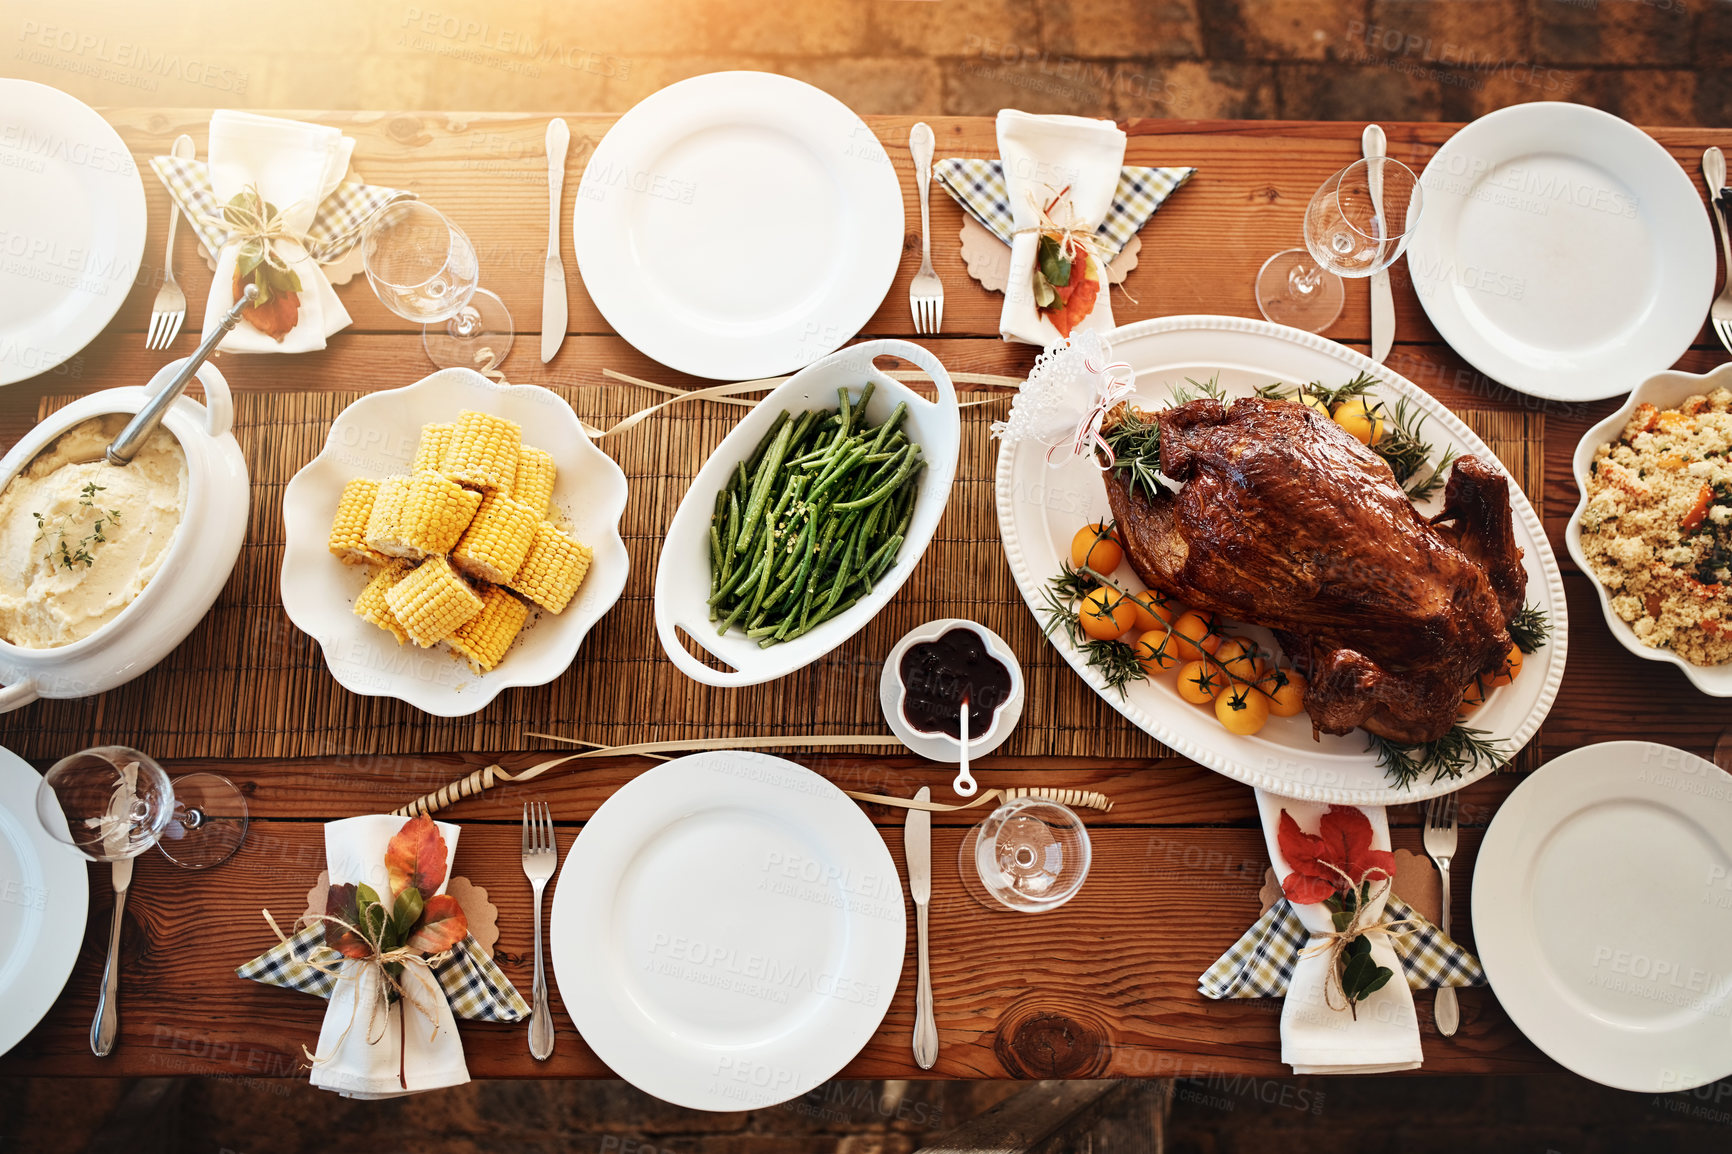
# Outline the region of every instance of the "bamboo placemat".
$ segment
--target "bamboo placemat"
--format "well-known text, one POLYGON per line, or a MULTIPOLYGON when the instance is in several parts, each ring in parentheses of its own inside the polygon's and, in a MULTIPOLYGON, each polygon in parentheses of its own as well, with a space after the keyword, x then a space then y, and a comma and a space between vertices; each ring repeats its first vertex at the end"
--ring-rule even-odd
MULTIPOLYGON (((127 743, 163 758, 276 758, 508 750, 548 746, 522 732, 541 729, 610 745, 683 737, 884 732, 877 690, 882 659, 906 630, 936 617, 969 617, 1000 633, 1022 661, 1028 698, 1022 719, 1002 755, 1136 759, 1167 757, 1166 748, 1125 721, 1077 677, 1040 632, 1013 581, 1000 547, 992 490, 997 447, 986 427, 1006 402, 964 409, 961 456, 948 510, 921 564, 897 596, 863 632, 822 660, 783 680, 745 689, 718 690, 692 682, 671 665, 655 637, 651 599, 660 541, 688 482, 739 416, 735 407, 694 403, 665 411, 626 434, 600 442, 627 474, 631 493, 620 528, 633 566, 624 595, 588 635, 571 669, 549 685, 509 689, 471 718, 435 718, 396 700, 351 694, 329 677, 316 643, 291 625, 279 602, 283 489, 297 470, 319 452, 332 421, 360 392, 237 393, 235 433, 245 453, 253 486, 248 535, 232 576, 207 619, 157 668, 108 693, 84 699, 42 701, 0 718, 0 743, 29 759, 49 759, 94 744, 127 743)), ((1459 414, 1492 446, 1538 505, 1543 473, 1543 415, 1466 409, 1459 414)), ((660 397, 630 385, 557 389, 588 422, 604 427, 660 397)), ((48 397, 43 416, 73 398, 48 397)))

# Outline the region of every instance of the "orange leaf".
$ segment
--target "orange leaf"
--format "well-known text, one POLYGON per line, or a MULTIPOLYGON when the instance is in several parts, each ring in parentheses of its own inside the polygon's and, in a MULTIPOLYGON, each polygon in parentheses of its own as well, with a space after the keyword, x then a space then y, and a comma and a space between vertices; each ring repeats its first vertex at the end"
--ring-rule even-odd
POLYGON ((424 814, 410 819, 389 841, 385 858, 390 888, 390 902, 395 903, 397 896, 410 886, 417 888, 430 904, 446 873, 447 851, 443 838, 432 819, 424 814))
POLYGON ((1101 287, 1096 262, 1084 252, 1079 254, 1072 266, 1072 274, 1067 285, 1053 288, 1059 301, 1043 311, 1063 336, 1067 337, 1093 310, 1101 287))
POLYGON ((409 947, 433 954, 449 950, 468 934, 466 916, 454 898, 446 893, 428 898, 421 915, 406 943, 409 947))
MULTIPOLYGON (((241 314, 242 319, 259 331, 281 343, 298 321, 298 294, 292 291, 276 291, 264 305, 246 307, 241 314)), ((240 300, 247 278, 236 276, 234 283, 234 295, 236 300, 240 300)))

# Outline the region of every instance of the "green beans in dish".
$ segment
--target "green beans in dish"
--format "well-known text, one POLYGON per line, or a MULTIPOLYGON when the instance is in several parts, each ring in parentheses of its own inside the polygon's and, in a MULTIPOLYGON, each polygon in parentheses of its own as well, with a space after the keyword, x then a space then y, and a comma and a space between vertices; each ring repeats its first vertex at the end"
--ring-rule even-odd
POLYGON ((921 449, 902 428, 908 406, 901 402, 881 425, 867 425, 863 417, 874 386, 868 381, 855 397, 845 388, 838 389, 838 408, 794 414, 783 410, 748 458, 738 464, 716 500, 710 525, 711 592, 710 615, 721 635, 737 627, 764 647, 791 640, 844 612, 865 595, 895 562, 911 521, 924 462, 921 449))

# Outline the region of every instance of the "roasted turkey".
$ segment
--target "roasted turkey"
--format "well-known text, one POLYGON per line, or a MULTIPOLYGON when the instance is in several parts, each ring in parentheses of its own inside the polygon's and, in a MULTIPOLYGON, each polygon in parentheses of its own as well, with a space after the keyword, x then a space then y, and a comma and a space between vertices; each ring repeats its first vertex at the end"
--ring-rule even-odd
POLYGON ((1309 680, 1304 703, 1317 731, 1343 735, 1356 727, 1408 745, 1438 739, 1453 727, 1464 692, 1476 677, 1497 672, 1511 643, 1507 623, 1522 607, 1526 578, 1514 537, 1506 476, 1496 467, 1470 456, 1455 460, 1441 514, 1429 521, 1418 512, 1385 461, 1324 414, 1297 402, 1248 397, 1229 402, 1205 397, 1159 412, 1160 470, 1180 488, 1149 496, 1118 469, 1104 474, 1110 503, 1128 559, 1144 583, 1225 618, 1270 628, 1290 659, 1309 680))

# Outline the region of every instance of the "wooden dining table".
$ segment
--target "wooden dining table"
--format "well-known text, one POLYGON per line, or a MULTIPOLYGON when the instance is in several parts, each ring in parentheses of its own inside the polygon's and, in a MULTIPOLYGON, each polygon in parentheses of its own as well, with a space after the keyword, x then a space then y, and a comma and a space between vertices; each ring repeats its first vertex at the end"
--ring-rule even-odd
MULTIPOLYGON (((1082 893, 1064 908, 1034 918, 991 912, 962 896, 951 861, 976 813, 936 815, 931 969, 941 1043, 937 1066, 923 1073, 913 1062, 914 938, 883 1024, 841 1076, 869 1078, 1232 1077, 1281 1074, 1278 1000, 1211 1001, 1198 994, 1197 976, 1257 919, 1267 859, 1251 788, 1182 758, 988 758, 976 768, 981 781, 1098 789, 1113 799, 1110 814, 1088 813, 1094 864, 1082 893)), ((113 900, 106 866, 92 866, 86 938, 72 976, 47 1018, 0 1062, 5 1075, 306 1077, 302 1046, 314 1045, 325 1006, 312 997, 237 979, 234 968, 274 942, 260 909, 293 919, 323 864, 323 821, 390 809, 491 761, 516 770, 547 756, 505 743, 439 754, 169 760, 169 773, 215 769, 242 785, 253 821, 246 844, 231 862, 205 873, 180 870, 155 852, 138 859, 121 937, 120 1037, 111 1057, 93 1057, 88 1042, 113 900)), ((566 246, 570 307, 566 341, 550 365, 539 362, 538 335, 548 203, 542 138, 550 115, 565 115, 573 133, 562 214, 569 223, 580 172, 613 118, 553 110, 543 113, 283 112, 340 127, 355 139, 354 166, 370 182, 411 190, 459 222, 478 248, 484 284, 506 300, 519 329, 502 371, 510 382, 610 389, 604 366, 681 388, 702 383, 654 364, 614 334, 587 294, 566 246)), ((1251 286, 1266 256, 1299 243, 1307 199, 1329 174, 1360 156, 1359 123, 1141 120, 1128 122, 1127 164, 1196 166, 1197 173, 1143 229, 1140 261, 1112 305, 1119 322, 1180 314, 1258 315, 1251 286)), ((1580 437, 1620 402, 1560 403, 1519 395, 1473 369, 1440 340, 1400 263, 1392 269, 1398 330, 1387 366, 1450 406, 1522 413, 1543 430, 1543 480, 1534 496, 1565 577, 1570 624, 1564 681, 1525 766, 1598 741, 1644 737, 1708 755, 1732 718, 1726 703, 1696 692, 1677 669, 1631 656, 1607 632, 1591 579, 1573 566, 1562 541, 1577 496, 1569 461, 1580 437)), ((0 390, 0 437, 10 446, 38 420, 42 398, 144 382, 171 357, 191 353, 211 277, 184 227, 174 260, 193 310, 171 353, 144 348, 171 200, 148 166, 186 132, 205 154, 210 109, 102 108, 142 169, 150 222, 145 264, 118 316, 88 348, 62 367, 0 390)), ((942 334, 915 338, 908 284, 920 261, 919 210, 907 141, 914 117, 866 117, 901 178, 907 219, 897 279, 859 336, 919 339, 953 371, 1025 376, 1037 350, 999 339, 1000 296, 971 281, 959 254, 960 208, 935 189, 932 198, 933 260, 946 289, 942 334)), ((532 794, 499 787, 440 813, 464 828, 457 868, 499 908, 497 959, 526 995, 531 977, 530 891, 518 862, 523 798, 549 802, 563 850, 601 803, 653 761, 618 756, 536 781, 532 794)), ((429 371, 416 327, 385 310, 359 276, 338 291, 354 320, 320 352, 289 356, 220 356, 219 365, 236 392, 375 390, 408 384, 429 371)), ((1489 989, 1463 990, 1459 1033, 1439 1036, 1427 992, 1416 995, 1427 1073, 1536 1074, 1559 1069, 1520 1034, 1489 989)), ((548 1062, 531 1059, 524 1028, 468 1023, 461 1029, 470 1072, 478 1078, 610 1077, 554 994, 557 1048, 548 1062)), ((794 756, 844 787, 907 795, 926 784, 943 797, 951 771, 918 758, 867 753, 794 756)), ((1487 825, 1522 775, 1506 770, 1463 789, 1453 911, 1456 935, 1471 946, 1474 859, 1487 825)), ((992 119, 932 117, 940 157, 997 155, 992 119)), ((1385 125, 1391 155, 1418 169, 1459 125, 1399 122, 1385 125)), ((1693 180, 1705 145, 1732 147, 1732 131, 1650 129, 1693 180)), ((1362 352, 1369 346, 1367 290, 1350 281, 1344 313, 1324 334, 1362 352)), ((1418 806, 1390 810, 1394 846, 1421 853, 1418 806)), ((1677 366, 1701 373, 1724 359, 1705 329, 1677 366)), ((867 807, 902 867, 901 811, 867 807)), ((740 237, 742 264, 770 263, 784 238, 740 237)), ((653 567, 633 557, 632 587, 653 581, 653 567)), ((249 533, 277 532, 256 514, 249 533)), ((782 693, 774 683, 737 693, 782 693)), ((566 677, 583 675, 584 651, 566 677)))

